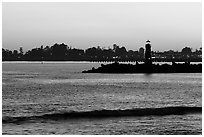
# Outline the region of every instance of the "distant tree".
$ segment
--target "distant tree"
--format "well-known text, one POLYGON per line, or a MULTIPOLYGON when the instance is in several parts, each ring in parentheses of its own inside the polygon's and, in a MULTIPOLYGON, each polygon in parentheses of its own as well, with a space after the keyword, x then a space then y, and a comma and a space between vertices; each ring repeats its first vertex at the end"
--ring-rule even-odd
POLYGON ((117 49, 118 51, 119 46, 118 46, 115 44, 113 44, 113 50, 115 53, 117 49))
POLYGON ((87 48, 89 49, 85 50, 85 53, 89 60, 93 60, 97 58, 98 54, 97 53, 97 48, 93 47, 91 48, 87 48))
POLYGON ((18 59, 19 57, 18 52, 19 51, 15 50, 13 52, 13 58, 18 59))
POLYGON ((23 55, 23 47, 20 47, 19 50, 20 54, 23 55))
POLYGON ((12 51, 11 51, 7 49, 2 49, 2 60, 5 61, 16 60, 13 56, 13 55, 12 51))
POLYGON ((14 55, 18 55, 18 51, 16 50, 14 50, 13 53, 14 55))
POLYGON ((192 49, 190 47, 187 47, 183 48, 181 52, 184 54, 188 54, 192 53, 192 49))
POLYGON ((63 44, 65 43, 60 44, 56 44, 58 43, 54 44, 51 48, 52 52, 52 56, 53 60, 66 60, 67 52, 67 48, 68 50, 67 45, 63 44))

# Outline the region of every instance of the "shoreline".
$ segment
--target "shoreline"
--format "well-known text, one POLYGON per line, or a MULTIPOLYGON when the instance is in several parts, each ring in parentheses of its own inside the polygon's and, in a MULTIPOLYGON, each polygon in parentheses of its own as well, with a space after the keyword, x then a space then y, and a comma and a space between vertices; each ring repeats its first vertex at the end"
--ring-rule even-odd
MULTIPOLYGON (((105 63, 109 64, 110 63, 114 63, 114 61, 6 61, 2 61, 2 63, 20 63, 18 64, 23 63, 41 63, 43 62, 43 64, 46 63, 44 64, 49 63, 105 63)), ((129 61, 131 62, 126 61, 126 62, 119 61, 119 63, 124 63, 124 64, 128 63, 130 64, 134 64, 137 62, 135 61, 133 62, 129 61)), ((164 64, 164 63, 168 64, 172 64, 172 62, 152 62, 152 64, 158 63, 160 64, 164 64)), ((189 62, 192 64, 202 64, 202 62, 189 62)), ((183 62, 174 62, 177 63, 185 63, 183 62)), ((138 60, 138 63, 142 63, 144 62, 139 62, 138 60)))

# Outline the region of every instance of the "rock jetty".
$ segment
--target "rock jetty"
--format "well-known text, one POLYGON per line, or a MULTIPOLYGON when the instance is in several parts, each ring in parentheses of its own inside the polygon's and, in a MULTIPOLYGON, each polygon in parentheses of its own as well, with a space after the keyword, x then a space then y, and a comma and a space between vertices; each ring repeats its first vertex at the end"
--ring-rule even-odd
POLYGON ((121 64, 117 62, 114 63, 105 65, 103 64, 101 64, 101 67, 97 68, 97 69, 93 67, 91 70, 85 70, 81 72, 84 73, 202 73, 202 64, 190 64, 189 62, 181 63, 174 63, 173 61, 172 65, 166 64, 158 65, 160 64, 140 64, 136 63, 135 65, 131 64, 121 64))

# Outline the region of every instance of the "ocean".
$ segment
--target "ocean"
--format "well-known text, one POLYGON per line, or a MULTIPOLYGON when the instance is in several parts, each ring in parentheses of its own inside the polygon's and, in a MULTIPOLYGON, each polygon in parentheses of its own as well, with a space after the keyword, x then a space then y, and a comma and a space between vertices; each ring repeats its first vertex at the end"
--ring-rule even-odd
POLYGON ((63 134, 72 135, 128 135, 193 135, 202 134, 202 73, 159 74, 93 74, 80 73, 84 70, 100 67, 100 63, 80 62, 2 62, 2 134, 13 135, 23 135, 27 134, 32 135, 50 135, 54 134, 63 135, 63 134))

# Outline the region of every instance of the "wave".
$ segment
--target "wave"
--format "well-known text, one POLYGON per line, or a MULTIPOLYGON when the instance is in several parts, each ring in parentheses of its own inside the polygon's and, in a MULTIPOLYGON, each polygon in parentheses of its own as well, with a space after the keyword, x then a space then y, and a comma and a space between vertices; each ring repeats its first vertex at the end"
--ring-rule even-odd
POLYGON ((102 118, 113 117, 132 116, 138 117, 147 116, 156 116, 175 115, 182 115, 196 113, 202 113, 202 107, 191 107, 179 106, 175 106, 177 107, 173 107, 155 108, 141 108, 120 110, 101 110, 85 111, 81 112, 77 111, 65 112, 58 113, 46 114, 38 116, 30 116, 16 117, 12 117, 6 116, 2 118, 2 123, 17 123, 29 121, 42 120, 60 120, 78 118, 102 118))

